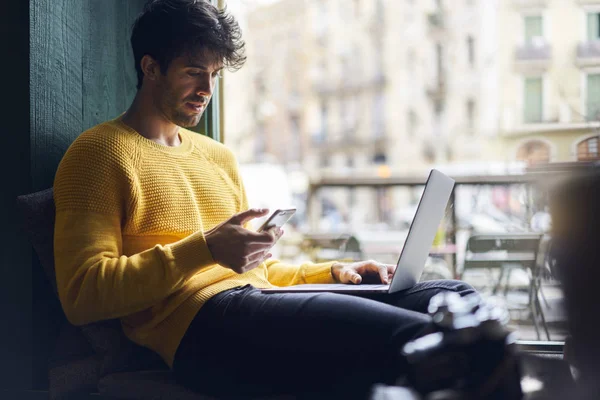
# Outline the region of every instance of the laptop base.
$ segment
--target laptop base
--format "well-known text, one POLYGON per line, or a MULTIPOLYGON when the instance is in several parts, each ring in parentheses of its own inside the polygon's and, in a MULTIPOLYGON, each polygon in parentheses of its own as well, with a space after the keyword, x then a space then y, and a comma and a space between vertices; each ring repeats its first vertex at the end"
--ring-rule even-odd
POLYGON ((366 293, 388 293, 391 285, 383 284, 363 284, 359 285, 349 284, 302 284, 286 287, 280 287, 260 289, 262 293, 304 293, 327 292, 347 294, 366 293))

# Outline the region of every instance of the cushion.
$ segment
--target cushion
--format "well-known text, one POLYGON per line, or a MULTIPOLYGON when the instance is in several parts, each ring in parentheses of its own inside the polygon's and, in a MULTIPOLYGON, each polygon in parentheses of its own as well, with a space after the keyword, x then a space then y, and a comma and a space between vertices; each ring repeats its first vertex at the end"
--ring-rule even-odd
MULTIPOLYGON (((63 357, 69 357, 70 361, 87 359, 94 353, 99 364, 95 367, 97 373, 102 376, 114 372, 133 371, 145 369, 169 369, 160 357, 150 350, 137 345, 128 339, 123 332, 119 320, 114 319, 91 324, 78 328, 72 327, 89 342, 85 350, 79 341, 66 341, 62 344, 59 339, 56 351, 63 352, 63 357)), ((55 206, 52 187, 45 190, 17 197, 17 205, 22 215, 22 226, 30 241, 39 259, 45 274, 52 287, 54 293, 58 296, 56 280, 53 245, 54 241, 55 206)), ((78 368, 74 368, 68 371, 69 376, 74 379, 78 368)), ((65 363, 54 366, 64 372, 65 363)), ((85 377, 81 376, 82 382, 87 380, 88 372, 85 377)), ((69 332, 72 338, 75 333, 69 332)))
POLYGON ((68 323, 64 323, 62 326, 49 361, 49 398, 53 400, 58 399, 73 398, 77 394, 93 392, 97 391, 97 384, 99 377, 99 359, 82 333, 80 329, 68 323))
POLYGON ((100 368, 100 376, 105 376, 112 373, 132 371, 149 370, 168 370, 168 366, 164 362, 156 353, 149 349, 138 345, 127 338, 123 331, 119 320, 115 319, 85 325, 80 328, 88 340, 96 354, 100 356, 101 361, 100 368))
POLYGON ((46 276, 52 287, 53 291, 57 294, 57 289, 54 265, 54 257, 53 246, 55 214, 55 206, 53 196, 53 189, 51 188, 42 191, 17 197, 17 205, 22 215, 22 226, 30 241, 37 255, 44 270, 46 276))

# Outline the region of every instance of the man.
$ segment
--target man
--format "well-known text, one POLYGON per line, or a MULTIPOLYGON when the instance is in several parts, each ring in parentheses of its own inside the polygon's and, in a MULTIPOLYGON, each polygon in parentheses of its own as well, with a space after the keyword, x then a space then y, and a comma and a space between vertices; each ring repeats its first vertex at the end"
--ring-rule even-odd
POLYGON ((373 276, 386 283, 395 267, 374 262, 305 264, 295 267, 270 258, 269 249, 283 233, 280 229, 259 233, 246 229, 247 222, 268 212, 249 208, 234 156, 224 145, 185 129, 198 124, 214 90, 219 73, 223 68, 238 69, 244 62, 244 44, 235 19, 201 0, 151 0, 135 23, 131 38, 138 79, 138 93, 125 114, 82 133, 65 154, 55 178, 56 225, 55 238, 56 273, 62 307, 71 323, 79 324, 120 317, 125 334, 132 340, 157 352, 173 370, 179 382, 200 392, 216 395, 250 395, 318 391, 332 387, 362 394, 375 382, 391 382, 404 371, 403 360, 398 354, 402 344, 430 329, 430 318, 424 314, 430 297, 443 289, 468 294, 474 290, 461 282, 441 281, 424 283, 394 296, 381 298, 394 306, 369 299, 333 294, 263 294, 255 288, 311 283, 356 283, 373 276))

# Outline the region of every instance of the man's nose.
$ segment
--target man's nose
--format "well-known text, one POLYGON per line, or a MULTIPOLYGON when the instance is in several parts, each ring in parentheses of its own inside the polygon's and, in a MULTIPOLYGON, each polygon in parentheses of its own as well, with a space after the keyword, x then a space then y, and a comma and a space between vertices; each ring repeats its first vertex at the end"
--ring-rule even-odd
POLYGON ((214 81, 210 76, 209 78, 205 78, 200 81, 196 89, 196 93, 200 95, 211 96, 214 88, 214 81))

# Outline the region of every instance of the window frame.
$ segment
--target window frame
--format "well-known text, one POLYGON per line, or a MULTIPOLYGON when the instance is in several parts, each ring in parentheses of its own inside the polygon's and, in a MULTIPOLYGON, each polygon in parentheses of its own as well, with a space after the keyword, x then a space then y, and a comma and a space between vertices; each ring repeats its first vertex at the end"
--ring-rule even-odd
POLYGON ((545 84, 545 77, 542 75, 533 75, 531 76, 523 76, 522 85, 522 97, 523 103, 522 118, 524 124, 536 124, 544 122, 546 101, 545 95, 546 91, 545 84), (533 121, 528 120, 527 115, 527 84, 528 80, 535 80, 540 80, 540 85, 541 89, 540 98, 541 103, 540 114, 541 114, 539 120, 533 121))
MULTIPOLYGON (((594 70, 586 71, 584 78, 584 99, 583 97, 584 105, 584 109, 586 120, 591 121, 597 121, 593 118, 595 114, 591 113, 592 105, 590 101, 591 96, 590 93, 590 79, 592 76, 600 78, 600 70, 594 70)), ((600 100, 596 104, 596 112, 600 114, 600 100)))
MULTIPOLYGON (((199 123, 195 128, 194 131, 211 138, 224 144, 224 126, 223 103, 224 99, 223 92, 224 79, 223 76, 217 79, 217 85, 212 95, 211 101, 203 114, 199 123)), ((224 8, 224 0, 210 0, 211 4, 220 9, 224 8)))
POLYGON ((537 37, 545 38, 545 19, 543 13, 536 13, 534 14, 527 14, 523 15, 523 41, 526 46, 533 44, 533 39, 537 37), (528 20, 532 20, 535 19, 539 19, 540 27, 539 25, 540 30, 540 34, 537 36, 528 37, 528 20))

